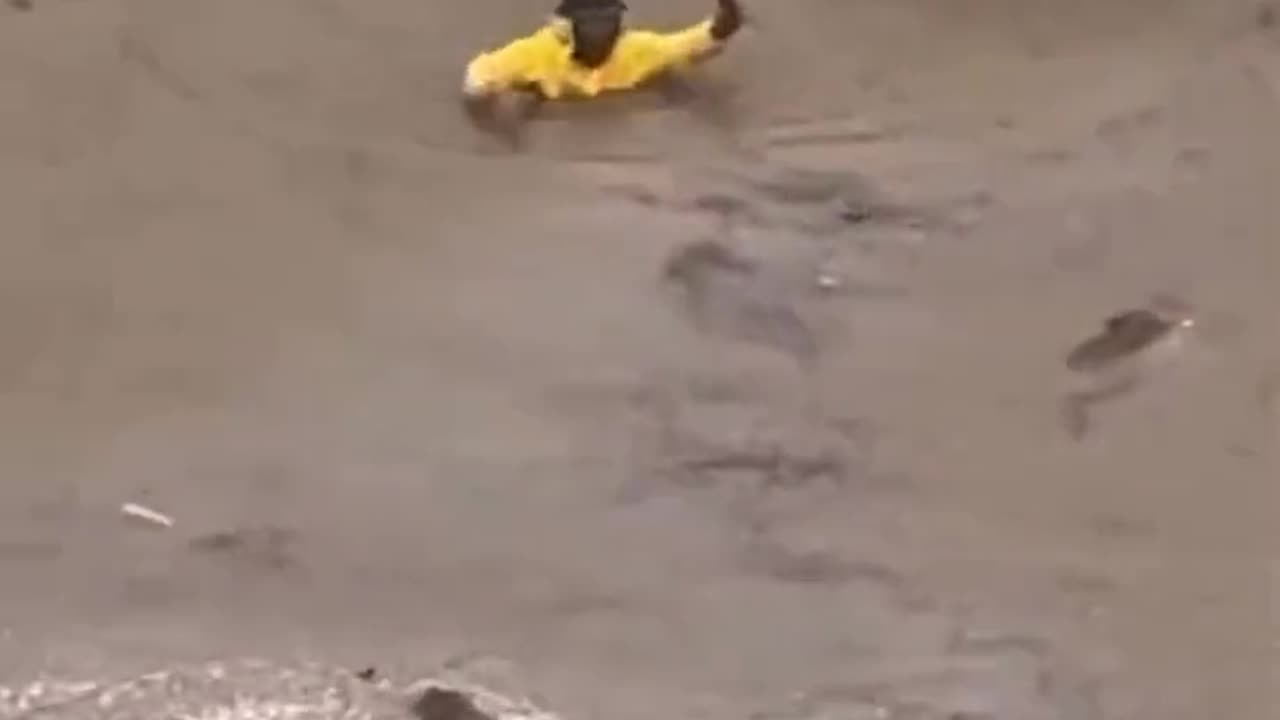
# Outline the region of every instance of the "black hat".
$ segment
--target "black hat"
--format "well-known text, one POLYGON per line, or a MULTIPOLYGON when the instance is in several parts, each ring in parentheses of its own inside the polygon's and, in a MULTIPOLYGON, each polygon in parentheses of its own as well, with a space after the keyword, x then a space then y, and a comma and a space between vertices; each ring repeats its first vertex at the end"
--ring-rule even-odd
POLYGON ((604 12, 611 13, 620 13, 628 9, 624 0, 560 0, 554 13, 563 17, 572 17, 576 15, 600 13, 604 12))

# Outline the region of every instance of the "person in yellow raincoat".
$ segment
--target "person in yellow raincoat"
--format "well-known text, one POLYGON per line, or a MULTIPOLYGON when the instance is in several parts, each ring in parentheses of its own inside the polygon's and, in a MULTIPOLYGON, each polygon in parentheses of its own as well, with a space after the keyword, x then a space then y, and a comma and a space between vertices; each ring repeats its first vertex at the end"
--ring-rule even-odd
POLYGON ((743 12, 738 0, 719 0, 714 16, 686 28, 670 32, 627 29, 622 20, 628 6, 621 0, 561 0, 549 22, 537 31, 474 57, 467 66, 463 86, 463 104, 470 118, 482 129, 493 131, 514 140, 520 126, 540 101, 568 98, 592 98, 604 93, 632 89, 715 55, 743 25, 743 12), (503 115, 495 105, 504 98, 517 100, 515 111, 503 115))

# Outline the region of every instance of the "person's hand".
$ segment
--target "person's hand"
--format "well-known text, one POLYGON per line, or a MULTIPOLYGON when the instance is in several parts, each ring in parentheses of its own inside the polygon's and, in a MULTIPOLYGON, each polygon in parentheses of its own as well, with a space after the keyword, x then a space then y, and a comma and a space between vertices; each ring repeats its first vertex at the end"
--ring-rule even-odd
POLYGON ((718 41, 726 40, 737 32, 742 26, 744 22, 744 14, 739 0, 718 0, 717 10, 712 23, 711 32, 712 37, 718 41))
POLYGON ((464 108, 468 117, 476 128, 497 139, 510 150, 520 150, 523 145, 525 127, 539 106, 541 98, 534 93, 523 91, 508 91, 510 92, 479 96, 471 96, 464 98, 464 108))
POLYGON ((514 90, 502 97, 503 103, 496 116, 496 134, 511 150, 519 150, 523 148, 528 124, 541 106, 543 99, 540 94, 529 90, 514 90))

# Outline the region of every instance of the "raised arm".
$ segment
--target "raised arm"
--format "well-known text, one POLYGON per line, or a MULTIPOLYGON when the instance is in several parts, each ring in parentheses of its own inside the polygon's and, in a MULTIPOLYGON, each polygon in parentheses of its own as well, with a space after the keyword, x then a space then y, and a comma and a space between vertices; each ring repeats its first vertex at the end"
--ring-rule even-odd
POLYGON ((638 81, 700 62, 713 56, 723 49, 729 39, 739 31, 743 24, 743 13, 739 0, 718 0, 717 10, 713 16, 699 23, 679 31, 667 33, 640 31, 632 33, 633 45, 629 63, 638 81))
POLYGON ((723 43, 739 31, 743 24, 744 19, 742 10, 739 0, 718 0, 718 6, 710 28, 711 37, 718 43, 723 43))

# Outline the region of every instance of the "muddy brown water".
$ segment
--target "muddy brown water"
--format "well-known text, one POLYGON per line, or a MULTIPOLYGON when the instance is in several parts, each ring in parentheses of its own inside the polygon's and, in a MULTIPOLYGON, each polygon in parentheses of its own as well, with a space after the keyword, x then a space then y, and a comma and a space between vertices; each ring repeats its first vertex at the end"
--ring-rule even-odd
MULTIPOLYGON (((503 681, 571 718, 1277 718, 1275 481, 1280 454, 1272 396, 1278 348, 1280 42, 1258 3, 1129 2, 756 2, 742 42, 696 79, 697 101, 620 100, 583 114, 560 108, 534 125, 525 154, 508 156, 467 130, 453 101, 466 53, 537 22, 540 11, 523 2, 158 0, 35 1, 29 11, 0 13, 0 185, 4 198, 0 527, 0 685, 47 672, 87 678, 209 658, 303 655, 339 666, 426 669, 472 657, 494 658, 503 681), (1232 319, 1233 334, 1192 345, 1157 384, 1111 407, 1087 443, 1064 438, 1058 415, 1062 353, 1107 315, 1163 291, 1232 319), (755 270, 710 282, 701 322, 660 277, 668 258, 694 242, 723 242, 755 270), (141 502, 176 519, 168 532, 122 523, 120 503, 141 502)), ((679 21, 699 7, 657 0, 633 3, 636 20, 679 21)))

